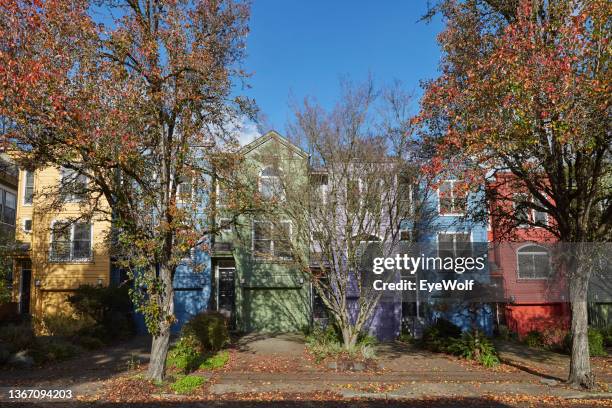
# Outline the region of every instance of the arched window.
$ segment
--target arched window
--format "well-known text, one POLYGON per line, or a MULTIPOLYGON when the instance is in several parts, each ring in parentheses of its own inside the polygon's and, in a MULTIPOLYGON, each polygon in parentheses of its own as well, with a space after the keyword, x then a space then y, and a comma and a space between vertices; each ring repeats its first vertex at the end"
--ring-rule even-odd
POLYGON ((280 199, 284 199, 284 194, 281 181, 281 174, 279 170, 270 166, 263 169, 260 174, 259 186, 259 190, 263 198, 268 199, 276 198, 280 199))
POLYGON ((521 279, 545 279, 549 277, 551 272, 550 257, 549 251, 544 247, 537 245, 527 245, 518 249, 517 256, 518 278, 521 279))

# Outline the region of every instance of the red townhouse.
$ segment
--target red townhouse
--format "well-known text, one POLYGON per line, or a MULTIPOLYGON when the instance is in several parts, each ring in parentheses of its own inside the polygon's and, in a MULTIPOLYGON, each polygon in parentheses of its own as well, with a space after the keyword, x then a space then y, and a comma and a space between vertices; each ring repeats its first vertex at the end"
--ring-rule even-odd
POLYGON ((571 316, 566 281, 551 260, 551 253, 557 238, 543 227, 551 221, 546 213, 518 207, 514 203, 517 194, 525 195, 519 199, 524 200, 530 196, 511 173, 495 174, 495 179, 490 181, 488 189, 495 189, 491 195, 488 237, 490 244, 491 278, 501 284, 503 296, 498 309, 498 321, 505 323, 510 331, 518 334, 521 338, 531 331, 536 330, 540 332, 557 328, 568 329, 571 316), (528 220, 530 225, 520 225, 520 219, 528 220), (533 226, 534 222, 543 226, 533 226))

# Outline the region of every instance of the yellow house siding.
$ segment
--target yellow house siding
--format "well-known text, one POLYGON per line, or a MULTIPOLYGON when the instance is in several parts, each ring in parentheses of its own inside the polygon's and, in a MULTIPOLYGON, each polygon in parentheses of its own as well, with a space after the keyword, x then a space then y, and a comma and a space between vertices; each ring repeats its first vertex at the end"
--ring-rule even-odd
MULTIPOLYGON (((84 284, 97 285, 97 284, 108 285, 110 274, 110 259, 105 239, 110 229, 110 221, 100 218, 91 220, 92 230, 91 238, 92 252, 91 260, 84 262, 55 262, 50 260, 51 228, 54 222, 76 218, 80 213, 79 203, 65 203, 60 210, 48 211, 43 194, 50 191, 60 183, 60 170, 53 168, 36 170, 34 180, 35 192, 33 205, 24 205, 23 201, 25 186, 25 172, 20 170, 19 181, 19 196, 17 214, 18 223, 17 240, 30 244, 30 256, 32 267, 30 313, 39 317, 44 314, 68 311, 67 297, 71 291, 84 284), (24 232, 22 226, 25 219, 32 219, 32 233, 24 232)), ((17 266, 15 273, 15 288, 19 292, 20 284, 20 271, 17 266)))

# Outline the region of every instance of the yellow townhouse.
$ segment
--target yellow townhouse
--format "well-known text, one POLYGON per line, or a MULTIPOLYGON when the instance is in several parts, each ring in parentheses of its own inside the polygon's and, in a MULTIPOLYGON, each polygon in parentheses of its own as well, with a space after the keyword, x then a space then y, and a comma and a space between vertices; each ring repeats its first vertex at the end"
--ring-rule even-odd
POLYGON ((106 239, 111 223, 104 217, 100 216, 89 219, 78 219, 89 202, 86 191, 87 178, 67 169, 50 167, 34 170, 21 169, 19 173, 16 224, 16 233, 17 249, 14 260, 13 292, 20 314, 29 314, 40 319, 43 315, 69 311, 67 296, 80 285, 108 285, 110 277, 110 258, 106 239), (52 197, 61 197, 59 206, 50 204, 59 201, 52 197))

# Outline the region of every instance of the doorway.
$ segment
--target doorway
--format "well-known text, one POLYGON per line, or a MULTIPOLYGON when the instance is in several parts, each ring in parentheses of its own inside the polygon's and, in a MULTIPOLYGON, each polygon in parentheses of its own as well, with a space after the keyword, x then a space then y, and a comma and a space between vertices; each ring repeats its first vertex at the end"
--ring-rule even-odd
POLYGON ((235 261, 232 259, 224 259, 222 260, 218 260, 216 265, 218 282, 218 291, 217 310, 228 318, 230 329, 235 329, 235 261))
POLYGON ((21 280, 19 298, 19 314, 26 315, 30 314, 30 306, 31 278, 31 261, 20 261, 21 271, 21 280))

